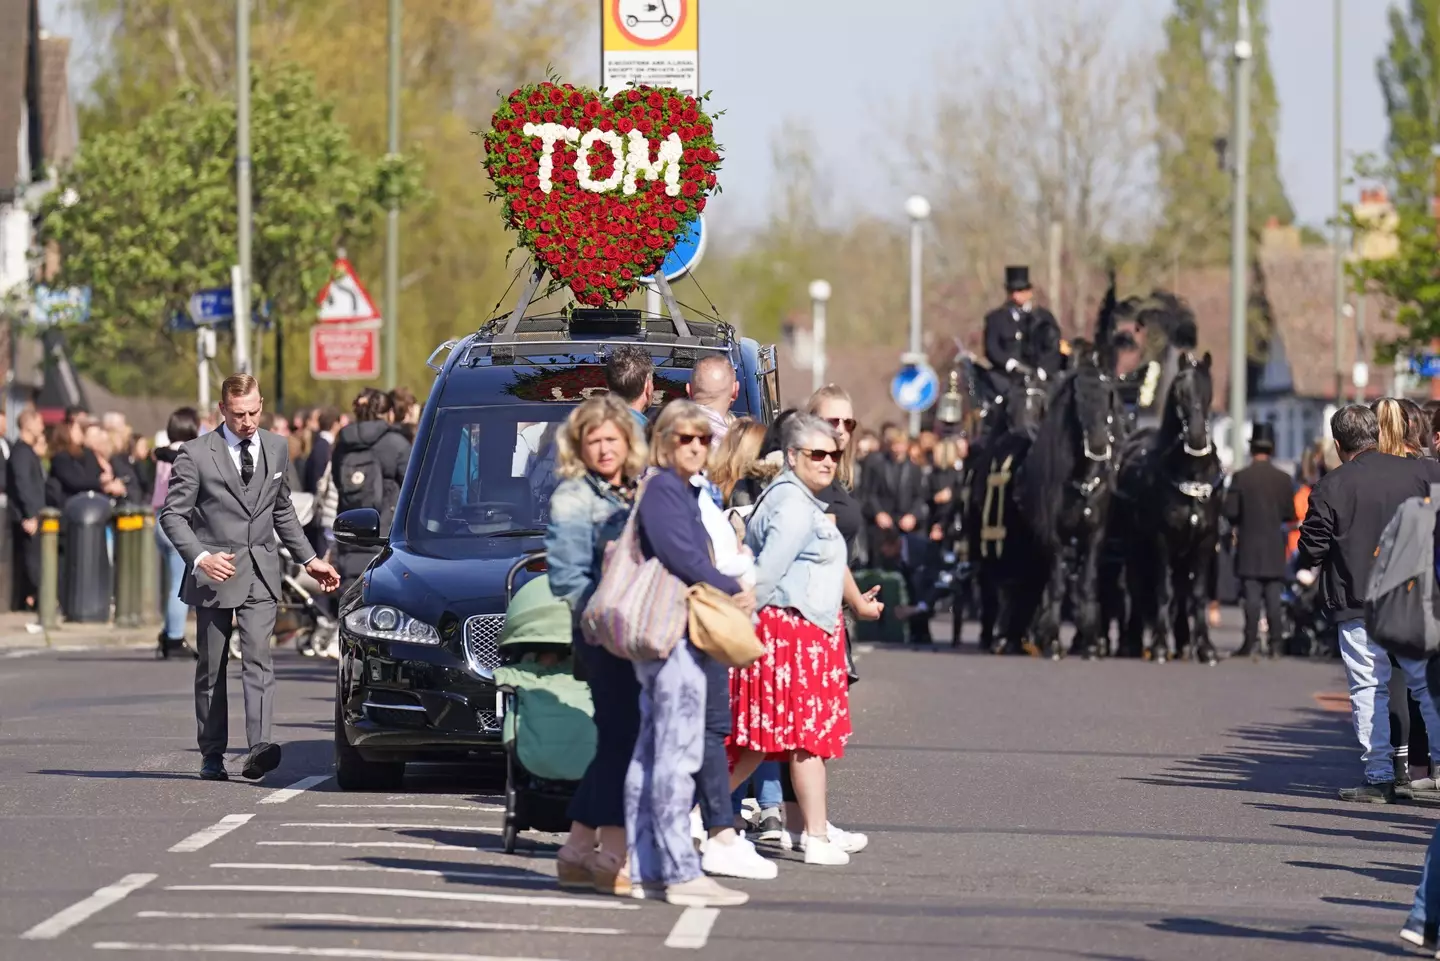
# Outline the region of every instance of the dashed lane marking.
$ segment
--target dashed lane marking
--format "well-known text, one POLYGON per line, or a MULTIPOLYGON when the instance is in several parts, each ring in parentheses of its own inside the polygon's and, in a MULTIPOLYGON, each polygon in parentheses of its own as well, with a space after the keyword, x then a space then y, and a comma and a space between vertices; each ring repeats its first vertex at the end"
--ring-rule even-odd
POLYGON ((218 822, 189 836, 168 849, 170 853, 191 853, 199 850, 235 830, 252 819, 255 815, 247 813, 227 815, 218 822))
POLYGON ((104 909, 122 900, 131 893, 143 887, 155 879, 157 874, 129 874, 115 883, 99 889, 88 897, 66 908, 21 934, 21 939, 44 940, 55 938, 104 909))
POLYGON ((625 930, 614 928, 559 926, 452 920, 323 913, 204 912, 141 911, 136 913, 136 918, 149 919, 211 920, 248 920, 278 922, 296 922, 350 924, 366 927, 381 927, 388 926, 412 928, 417 927, 480 931, 591 935, 611 936, 625 934, 625 930))
POLYGON ((332 775, 316 775, 304 778, 287 787, 272 792, 258 802, 262 804, 276 804, 283 803, 301 794, 307 790, 331 779, 332 775))
POLYGON ((700 949, 706 945, 711 931, 719 915, 719 910, 714 908, 688 907, 682 912, 664 943, 665 947, 677 949, 700 949))
POLYGON ((91 946, 97 950, 130 951, 152 953, 176 953, 203 956, 222 953, 262 956, 304 957, 350 959, 371 959, 375 961, 550 961, 550 959, 516 956, 496 956, 355 948, 338 948, 304 947, 295 945, 146 943, 126 942, 96 942, 91 946))
POLYGON ((471 881, 500 881, 511 884, 531 884, 552 885, 556 882, 554 875, 538 874, 532 877, 510 873, 420 868, 409 868, 374 865, 340 864, 313 864, 246 862, 220 862, 211 864, 210 868, 226 870, 260 870, 337 873, 392 873, 471 881))
POLYGON ((1328 712, 1348 714, 1351 712, 1351 705, 1348 693, 1344 692, 1315 692, 1313 697, 1319 707, 1328 712))
POLYGON ((412 899, 504 904, 531 906, 551 906, 613 910, 623 910, 634 906, 615 899, 606 900, 552 896, 503 895, 472 892, 434 891, 406 889, 336 886, 198 884, 166 886, 167 891, 287 894, 307 895, 368 896, 412 899))

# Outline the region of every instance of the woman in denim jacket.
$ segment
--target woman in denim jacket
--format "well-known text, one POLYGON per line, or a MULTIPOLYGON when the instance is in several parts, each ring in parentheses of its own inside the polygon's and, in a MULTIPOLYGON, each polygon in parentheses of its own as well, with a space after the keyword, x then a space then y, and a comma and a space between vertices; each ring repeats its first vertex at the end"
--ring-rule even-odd
POLYGON ((795 413, 783 426, 782 444, 787 470, 761 495, 747 524, 746 542, 757 557, 755 598, 759 611, 757 632, 766 652, 753 666, 733 672, 733 747, 739 750, 731 784, 743 782, 767 755, 792 762, 791 772, 805 823, 805 863, 842 866, 850 857, 828 834, 825 761, 840 757, 851 730, 841 604, 845 586, 846 544, 817 495, 833 482, 840 454, 834 429, 811 413, 795 413))
POLYGON ((628 408, 611 395, 586 400, 570 414, 557 438, 557 472, 563 479, 550 498, 550 522, 546 537, 549 582, 553 593, 570 606, 577 622, 573 638, 573 651, 591 687, 597 736, 596 753, 581 781, 570 806, 572 831, 557 857, 557 875, 562 889, 590 889, 624 896, 630 894, 624 809, 624 782, 640 725, 639 686, 632 664, 584 641, 578 629, 578 618, 598 584, 605 547, 620 534, 629 515, 636 479, 644 467, 646 451, 628 408))

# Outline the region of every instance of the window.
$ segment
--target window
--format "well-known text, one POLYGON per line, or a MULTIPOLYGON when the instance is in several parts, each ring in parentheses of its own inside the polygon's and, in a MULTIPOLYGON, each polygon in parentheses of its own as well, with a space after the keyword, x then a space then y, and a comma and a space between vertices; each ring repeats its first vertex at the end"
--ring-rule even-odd
POLYGON ((472 543, 476 537, 515 536, 527 531, 542 533, 548 522, 548 502, 559 479, 555 474, 556 436, 572 407, 568 405, 514 405, 490 407, 456 408, 441 411, 428 439, 406 525, 407 539, 418 544, 472 543))

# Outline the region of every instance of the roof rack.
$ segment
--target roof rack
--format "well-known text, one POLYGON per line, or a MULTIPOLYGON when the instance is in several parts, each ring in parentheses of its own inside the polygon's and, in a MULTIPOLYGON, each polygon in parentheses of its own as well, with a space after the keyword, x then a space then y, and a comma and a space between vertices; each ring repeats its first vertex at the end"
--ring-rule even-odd
POLYGON ((546 271, 543 265, 535 266, 514 310, 508 316, 495 318, 482 325, 464 363, 487 354, 499 363, 514 363, 517 356, 544 357, 575 354, 581 344, 590 349, 582 351, 603 354, 608 347, 626 343, 642 343, 673 359, 678 366, 692 366, 702 353, 727 352, 737 339, 735 329, 721 321, 686 321, 663 274, 656 274, 655 281, 668 312, 663 316, 632 309, 572 307, 564 311, 525 317, 525 313, 539 289, 546 271))

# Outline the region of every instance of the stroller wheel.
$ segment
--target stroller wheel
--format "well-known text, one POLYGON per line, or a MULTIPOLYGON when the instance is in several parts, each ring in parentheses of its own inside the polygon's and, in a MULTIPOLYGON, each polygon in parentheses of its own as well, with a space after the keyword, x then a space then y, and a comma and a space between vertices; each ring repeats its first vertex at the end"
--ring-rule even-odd
POLYGON ((519 831, 515 824, 511 823, 504 826, 502 837, 503 845, 503 849, 506 854, 515 854, 516 846, 519 831))

